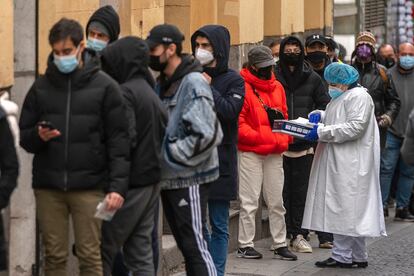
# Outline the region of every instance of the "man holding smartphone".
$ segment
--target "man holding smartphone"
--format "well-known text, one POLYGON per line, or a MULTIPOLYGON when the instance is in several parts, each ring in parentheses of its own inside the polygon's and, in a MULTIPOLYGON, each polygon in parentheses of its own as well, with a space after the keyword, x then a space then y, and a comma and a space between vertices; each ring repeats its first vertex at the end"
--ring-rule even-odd
POLYGON ((82 25, 73 20, 63 18, 52 27, 49 36, 49 42, 52 48, 45 75, 37 79, 27 94, 22 110, 20 121, 21 137, 21 146, 27 151, 34 154, 33 167, 33 186, 36 199, 38 221, 45 250, 45 276, 67 275, 66 269, 68 250, 69 216, 71 216, 74 230, 76 252, 79 259, 80 276, 103 275, 100 247, 101 239, 101 221, 94 217, 98 203, 105 199, 108 211, 119 209, 122 205, 128 188, 129 160, 129 146, 127 121, 124 112, 120 88, 114 80, 99 70, 99 59, 94 52, 84 48, 82 25), (84 60, 86 51, 89 58, 84 60))

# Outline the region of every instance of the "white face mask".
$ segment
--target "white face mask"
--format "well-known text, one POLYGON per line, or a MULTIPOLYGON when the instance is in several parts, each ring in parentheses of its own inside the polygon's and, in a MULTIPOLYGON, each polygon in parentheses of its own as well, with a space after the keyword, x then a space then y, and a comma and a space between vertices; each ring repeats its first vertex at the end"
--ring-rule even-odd
POLYGON ((198 48, 196 52, 195 57, 203 66, 209 64, 214 60, 214 56, 213 55, 210 51, 199 48, 198 48))

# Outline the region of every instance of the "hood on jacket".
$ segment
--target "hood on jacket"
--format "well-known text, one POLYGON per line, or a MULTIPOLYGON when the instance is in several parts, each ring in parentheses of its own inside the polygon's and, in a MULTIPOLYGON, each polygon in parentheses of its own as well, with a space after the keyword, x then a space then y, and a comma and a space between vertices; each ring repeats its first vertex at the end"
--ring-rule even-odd
POLYGON ((154 86, 154 80, 148 68, 149 58, 149 50, 145 41, 137 37, 131 36, 122 38, 106 47, 101 53, 101 57, 102 69, 118 82, 121 84, 135 77, 142 77, 146 79, 151 86, 154 86))
POLYGON ((45 75, 55 86, 59 87, 66 86, 67 84, 68 77, 70 77, 72 81, 72 86, 76 87, 80 87, 84 86, 88 83, 92 76, 98 72, 100 68, 100 60, 95 51, 85 48, 82 54, 83 65, 81 68, 77 68, 72 72, 68 74, 64 74, 60 72, 56 66, 53 61, 54 59, 53 52, 51 52, 48 58, 47 67, 45 75))
POLYGON ((171 84, 181 79, 186 75, 192 72, 203 72, 203 69, 200 63, 192 56, 188 54, 182 54, 181 57, 181 62, 171 77, 168 80, 164 73, 161 73, 159 78, 160 82, 160 94, 162 98, 164 93, 171 85, 171 84))
POLYGON ((100 8, 93 13, 88 22, 86 26, 86 34, 88 31, 89 26, 92 21, 96 21, 104 25, 107 29, 109 31, 110 39, 109 43, 113 42, 118 39, 118 38, 120 31, 120 22, 119 17, 117 13, 112 6, 108 5, 107 5, 100 8))
MULTIPOLYGON (((277 67, 276 68, 276 73, 282 76, 282 78, 287 85, 288 85, 290 89, 294 89, 298 86, 309 77, 312 71, 311 67, 305 62, 304 47, 300 39, 294 36, 288 36, 281 41, 280 49, 280 53, 279 55, 280 59, 277 67), (299 61, 293 72, 291 72, 288 65, 286 61, 287 57, 284 51, 287 44, 291 44, 293 43, 298 44, 301 51, 299 61)), ((277 77, 280 78, 280 76, 277 77)))
POLYGON ((252 74, 248 68, 245 68, 240 71, 240 74, 243 78, 247 84, 248 84, 255 89, 262 91, 260 92, 268 93, 272 93, 276 87, 277 85, 277 81, 275 78, 274 74, 271 74, 271 79, 267 80, 264 80, 259 78, 253 74, 252 74))
POLYGON ((219 25, 206 25, 197 30, 192 36, 191 39, 192 52, 195 57, 196 39, 200 35, 207 38, 210 42, 212 46, 213 50, 213 54, 217 62, 216 67, 212 68, 208 68, 211 74, 216 76, 228 70, 228 66, 230 47, 230 34, 227 28, 223 26, 219 25))

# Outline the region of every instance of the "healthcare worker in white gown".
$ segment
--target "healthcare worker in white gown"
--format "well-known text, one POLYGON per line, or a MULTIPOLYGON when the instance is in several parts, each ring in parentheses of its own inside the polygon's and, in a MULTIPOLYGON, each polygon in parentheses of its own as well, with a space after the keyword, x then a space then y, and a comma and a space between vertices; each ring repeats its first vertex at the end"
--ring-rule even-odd
POLYGON ((324 76, 329 85, 329 93, 332 98, 325 111, 316 110, 309 114, 309 121, 323 123, 316 126, 304 139, 319 142, 315 154, 310 177, 302 228, 332 233, 334 234, 334 245, 331 258, 315 263, 319 267, 359 267, 364 268, 368 266, 365 237, 371 237, 386 236, 381 197, 379 177, 380 155, 380 142, 377 124, 374 114, 374 104, 371 97, 364 88, 357 84, 358 78, 358 72, 351 66, 339 63, 332 63, 325 70, 324 76))

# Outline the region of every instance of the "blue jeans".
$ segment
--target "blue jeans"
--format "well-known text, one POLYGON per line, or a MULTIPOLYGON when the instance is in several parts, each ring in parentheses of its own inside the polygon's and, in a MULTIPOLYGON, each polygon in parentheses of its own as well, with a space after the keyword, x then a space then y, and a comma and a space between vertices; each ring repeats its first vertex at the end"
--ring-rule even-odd
POLYGON ((400 151, 403 141, 403 139, 396 136, 389 132, 387 134, 386 145, 381 156, 381 161, 380 178, 382 199, 384 207, 386 206, 394 173, 397 166, 398 166, 400 171, 399 180, 396 193, 396 200, 397 208, 408 207, 411 194, 414 182, 414 167, 406 165, 400 156, 400 151))
POLYGON ((228 231, 229 217, 229 212, 230 202, 223 200, 208 200, 209 219, 211 227, 211 234, 208 232, 205 233, 205 237, 208 243, 210 252, 214 262, 217 272, 217 276, 223 276, 225 273, 225 269, 228 251, 228 247, 229 235, 228 231))

